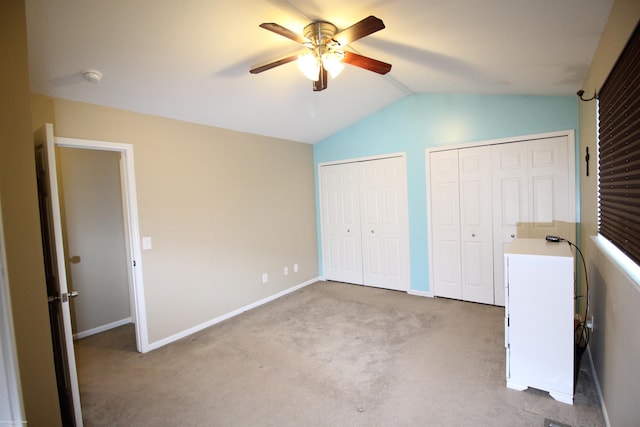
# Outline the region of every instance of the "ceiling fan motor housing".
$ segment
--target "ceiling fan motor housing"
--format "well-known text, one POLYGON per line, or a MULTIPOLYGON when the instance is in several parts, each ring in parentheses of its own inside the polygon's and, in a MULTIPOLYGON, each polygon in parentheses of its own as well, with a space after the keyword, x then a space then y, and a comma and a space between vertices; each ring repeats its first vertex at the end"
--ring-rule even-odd
POLYGON ((307 39, 311 40, 314 47, 325 45, 331 45, 333 41, 333 37, 337 31, 337 27, 329 22, 323 21, 316 21, 304 27, 303 34, 307 39))

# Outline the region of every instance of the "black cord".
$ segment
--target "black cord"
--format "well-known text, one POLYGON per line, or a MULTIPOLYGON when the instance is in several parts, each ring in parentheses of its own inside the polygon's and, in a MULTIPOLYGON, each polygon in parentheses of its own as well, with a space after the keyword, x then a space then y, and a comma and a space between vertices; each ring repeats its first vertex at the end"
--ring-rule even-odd
MULTIPOLYGON (((586 263, 585 259, 580 249, 573 243, 566 239, 556 236, 548 235, 545 239, 549 242, 559 242, 563 241, 567 242, 570 246, 574 247, 579 254, 583 264, 586 287, 586 294, 583 296, 575 295, 574 300, 577 300, 582 297, 586 297, 585 312, 583 319, 577 323, 574 329, 574 339, 576 350, 576 355, 579 359, 586 349, 590 339, 590 330, 586 325, 589 309, 590 295, 588 277, 586 263)), ((576 261, 576 273, 574 278, 576 285, 574 289, 577 287, 577 258, 576 261)))
MULTIPOLYGON (((590 330, 587 326, 586 323, 589 310, 589 302, 590 298, 588 277, 586 263, 585 259, 580 249, 573 243, 563 238, 570 246, 574 247, 579 254, 582 261, 585 277, 586 291, 585 298, 586 296, 585 313, 583 319, 575 326, 574 333, 574 340, 578 358, 580 358, 586 349, 590 339, 590 330)), ((576 295, 576 299, 582 297, 576 295)))
MULTIPOLYGON (((586 299, 584 321, 586 321, 588 315, 590 295, 589 292, 589 284, 585 259, 580 249, 576 245, 569 241, 565 240, 568 244, 576 249, 580 256, 582 260, 583 268, 585 276, 586 292, 586 299)), ((583 296, 576 296, 577 299, 583 296)))

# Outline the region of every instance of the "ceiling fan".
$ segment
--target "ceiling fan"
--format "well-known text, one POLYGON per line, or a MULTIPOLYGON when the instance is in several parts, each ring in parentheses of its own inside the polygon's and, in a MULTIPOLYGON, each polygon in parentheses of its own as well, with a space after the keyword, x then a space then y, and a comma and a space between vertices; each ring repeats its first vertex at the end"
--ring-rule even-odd
POLYGON ((346 63, 380 74, 387 74, 391 69, 391 64, 380 61, 351 52, 343 49, 348 44, 385 28, 383 21, 374 16, 370 16, 341 31, 334 25, 325 21, 315 21, 304 27, 302 36, 276 23, 261 23, 260 27, 290 39, 301 44, 305 47, 302 51, 260 64, 254 66, 250 69, 250 73, 257 74, 287 63, 298 60, 298 65, 304 75, 313 80, 313 91, 320 91, 327 88, 328 74, 333 78, 337 76, 346 63))

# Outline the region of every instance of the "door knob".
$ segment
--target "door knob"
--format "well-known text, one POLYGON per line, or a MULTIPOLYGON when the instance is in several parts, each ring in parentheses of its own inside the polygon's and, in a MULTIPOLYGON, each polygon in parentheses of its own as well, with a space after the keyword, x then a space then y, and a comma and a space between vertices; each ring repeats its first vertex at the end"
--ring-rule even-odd
POLYGON ((75 298, 79 295, 77 291, 72 291, 68 293, 63 293, 60 295, 56 293, 56 295, 50 296, 48 297, 48 301, 49 303, 60 302, 64 303, 68 302, 69 298, 75 298))
POLYGON ((374 234, 374 230, 371 230, 371 234, 374 234))
POLYGON ((347 229, 348 234, 350 231, 350 229, 347 229))
POLYGON ((472 233, 472 237, 476 237, 475 233, 472 233))
POLYGON ((513 234, 512 233, 510 237, 512 238, 515 238, 515 235, 513 234))

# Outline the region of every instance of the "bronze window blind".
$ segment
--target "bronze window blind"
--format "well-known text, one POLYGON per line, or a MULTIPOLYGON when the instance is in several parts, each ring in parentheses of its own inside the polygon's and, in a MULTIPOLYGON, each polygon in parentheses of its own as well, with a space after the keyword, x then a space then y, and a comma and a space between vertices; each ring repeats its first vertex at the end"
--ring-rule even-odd
POLYGON ((608 239, 634 261, 640 265, 640 30, 637 24, 635 29, 598 95, 599 105, 598 109, 599 127, 599 194, 598 225, 600 234, 608 239))

